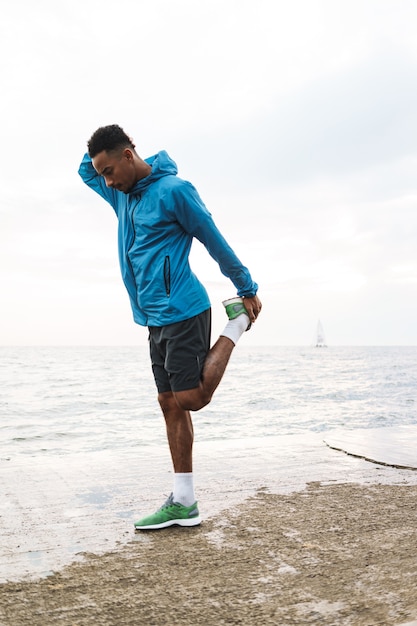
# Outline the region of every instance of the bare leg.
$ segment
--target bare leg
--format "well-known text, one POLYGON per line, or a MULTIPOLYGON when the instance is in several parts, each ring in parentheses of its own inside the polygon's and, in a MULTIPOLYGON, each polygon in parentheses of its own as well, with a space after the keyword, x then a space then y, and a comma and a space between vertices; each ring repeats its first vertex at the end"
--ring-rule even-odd
POLYGON ((187 473, 192 472, 192 450, 194 437, 192 420, 189 411, 179 407, 172 392, 165 392, 158 395, 158 399, 165 419, 168 441, 175 473, 187 473))
MULTIPOLYGON (((201 380, 199 386, 193 389, 173 393, 178 406, 184 410, 193 411, 197 411, 204 407, 211 401, 213 394, 220 382, 223 376, 233 350, 235 346, 235 342, 226 335, 230 334, 226 332, 217 341, 209 351, 205 361, 201 380)), ((255 322, 261 310, 262 306, 261 302, 256 295, 244 299, 244 305, 248 318, 252 324, 255 322)), ((243 328, 242 332, 247 329, 243 328)))
POLYGON ((198 388, 180 392, 164 392, 158 394, 158 400, 165 419, 167 436, 172 460, 175 473, 193 473, 192 454, 194 435, 190 410, 197 410, 209 402, 223 375, 235 344, 226 337, 221 336, 208 353, 205 361, 202 380, 198 388), (188 407, 179 403, 179 399, 189 403, 188 407))
POLYGON ((220 382, 223 376, 233 350, 235 345, 231 340, 224 336, 220 336, 216 343, 212 347, 208 353, 205 361, 202 376, 199 387, 192 389, 173 393, 177 406, 186 411, 196 411, 207 405, 211 400, 213 394, 220 382))

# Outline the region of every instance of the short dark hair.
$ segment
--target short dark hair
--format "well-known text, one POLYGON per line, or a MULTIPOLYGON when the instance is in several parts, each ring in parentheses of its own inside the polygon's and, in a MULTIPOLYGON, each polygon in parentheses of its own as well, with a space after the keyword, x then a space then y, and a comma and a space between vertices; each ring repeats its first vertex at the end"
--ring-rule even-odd
POLYGON ((98 128, 93 134, 87 143, 89 157, 93 158, 98 154, 104 150, 108 152, 122 148, 128 147, 134 150, 135 146, 131 140, 121 127, 115 124, 98 128))

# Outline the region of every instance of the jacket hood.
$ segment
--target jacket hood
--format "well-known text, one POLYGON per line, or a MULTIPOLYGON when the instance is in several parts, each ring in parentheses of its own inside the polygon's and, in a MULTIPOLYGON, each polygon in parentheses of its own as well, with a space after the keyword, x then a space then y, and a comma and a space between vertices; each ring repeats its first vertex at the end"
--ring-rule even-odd
POLYGON ((150 185, 161 178, 168 175, 177 175, 178 171, 176 163, 170 158, 167 152, 163 150, 159 152, 155 155, 145 159, 145 162, 152 166, 152 172, 146 177, 138 181, 130 191, 129 194, 140 194, 150 185))

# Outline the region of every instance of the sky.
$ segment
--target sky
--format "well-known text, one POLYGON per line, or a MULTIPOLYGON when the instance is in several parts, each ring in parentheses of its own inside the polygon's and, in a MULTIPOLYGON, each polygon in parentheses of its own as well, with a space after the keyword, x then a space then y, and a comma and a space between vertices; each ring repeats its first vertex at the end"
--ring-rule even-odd
MULTIPOLYGON (((246 345, 313 345, 319 318, 329 345, 417 345, 417 3, 413 0, 213 0, 36 0, 16 0, 3 10, 0 25, 1 98, 0 205, 0 345, 147 345, 147 331, 133 322, 128 298, 119 274, 116 240, 117 223, 112 208, 83 184, 77 173, 89 137, 101 125, 119 123, 134 140, 143 159, 164 148, 177 163, 180 176, 193 182, 220 229, 258 284, 264 312, 243 339, 246 345)), ((220 301, 237 293, 198 241, 191 254, 191 266, 207 288, 213 305, 213 339, 227 321, 220 301)))

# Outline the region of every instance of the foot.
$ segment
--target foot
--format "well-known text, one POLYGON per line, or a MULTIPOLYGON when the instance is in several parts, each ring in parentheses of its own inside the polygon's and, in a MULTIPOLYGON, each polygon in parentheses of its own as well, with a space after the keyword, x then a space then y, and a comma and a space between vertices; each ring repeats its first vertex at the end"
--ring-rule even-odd
POLYGON ((192 506, 188 507, 173 501, 173 494, 171 494, 167 500, 155 513, 141 519, 134 524, 136 530, 155 530, 164 528, 175 525, 190 527, 199 525, 201 521, 196 501, 192 506))
MULTIPOLYGON (((249 318, 248 313, 244 305, 243 298, 239 297, 236 297, 223 301, 223 304, 226 310, 229 320, 233 320, 243 314, 249 318)), ((250 320, 246 330, 250 330, 251 326, 250 320)))

